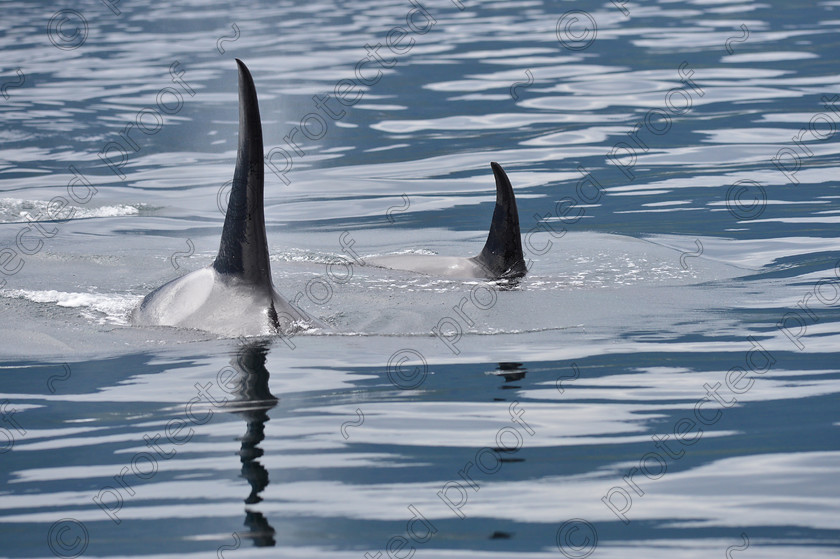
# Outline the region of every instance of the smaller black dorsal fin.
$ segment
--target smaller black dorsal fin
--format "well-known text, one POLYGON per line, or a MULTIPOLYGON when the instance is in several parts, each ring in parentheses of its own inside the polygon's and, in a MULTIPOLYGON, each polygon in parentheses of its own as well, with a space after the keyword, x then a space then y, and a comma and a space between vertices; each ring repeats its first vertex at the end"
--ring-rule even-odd
POLYGON ((236 276, 251 283, 272 286, 264 214, 264 162, 262 132, 256 89, 249 70, 241 60, 236 59, 239 71, 239 131, 237 159, 219 251, 213 265, 217 272, 236 276))
POLYGON ((523 255, 518 212, 512 186, 505 172, 498 163, 492 162, 491 167, 494 173, 496 184, 496 204, 486 244, 480 254, 474 258, 485 270, 489 275, 495 278, 517 278, 522 277, 528 272, 523 255))

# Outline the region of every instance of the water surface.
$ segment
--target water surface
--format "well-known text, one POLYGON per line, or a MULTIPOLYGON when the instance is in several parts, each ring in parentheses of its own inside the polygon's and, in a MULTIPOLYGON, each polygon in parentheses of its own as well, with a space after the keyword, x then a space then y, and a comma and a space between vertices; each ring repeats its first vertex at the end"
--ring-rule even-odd
POLYGON ((838 370, 840 267, 838 164, 840 6, 835 2, 479 2, 118 3, 89 0, 66 6, 40 2, 7 2, 2 5, 0 129, 0 409, 0 555, 11 557, 376 557, 549 557, 830 557, 840 549, 838 370), (146 293, 163 282, 210 263, 216 252, 235 160, 238 113, 235 56, 248 63, 258 88, 266 149, 266 218, 274 281, 280 291, 330 328, 284 339, 220 339, 204 332, 130 326, 127 315, 146 293), (409 252, 469 256, 481 251, 495 201, 490 160, 505 166, 516 192, 530 272, 517 286, 448 280, 361 265, 368 257, 409 252), (329 266, 343 258, 343 276, 329 266))

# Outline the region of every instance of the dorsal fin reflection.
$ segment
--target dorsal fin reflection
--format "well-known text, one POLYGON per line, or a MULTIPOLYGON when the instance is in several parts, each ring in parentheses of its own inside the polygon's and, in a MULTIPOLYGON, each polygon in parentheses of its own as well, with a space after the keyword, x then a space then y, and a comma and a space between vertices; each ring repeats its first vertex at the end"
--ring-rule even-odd
POLYGON ((265 366, 267 355, 271 344, 269 340, 248 341, 239 348, 231 362, 232 367, 239 373, 237 389, 232 400, 228 401, 226 405, 229 411, 242 417, 246 424, 246 431, 240 438, 241 444, 239 452, 241 463, 241 475, 250 485, 250 493, 244 500, 246 505, 244 525, 248 528, 248 532, 237 532, 243 538, 251 539, 256 547, 272 547, 276 545, 275 530, 261 512, 253 510, 249 507, 262 501, 260 494, 269 484, 269 473, 259 460, 265 452, 259 446, 265 437, 265 425, 269 420, 268 411, 277 405, 278 399, 268 390, 269 372, 265 366))

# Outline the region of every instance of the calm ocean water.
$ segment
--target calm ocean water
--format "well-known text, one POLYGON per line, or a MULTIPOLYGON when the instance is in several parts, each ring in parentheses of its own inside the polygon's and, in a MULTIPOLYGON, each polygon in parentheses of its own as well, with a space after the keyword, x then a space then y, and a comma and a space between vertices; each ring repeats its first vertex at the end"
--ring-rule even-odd
POLYGON ((174 2, 86 0, 72 3, 2 2, 0 15, 0 557, 499 557, 836 557, 840 548, 840 367, 840 200, 837 127, 840 122, 840 2, 686 0, 651 2, 432 1, 174 2), (258 89, 266 146, 266 217, 275 285, 331 328, 288 339, 222 339, 202 332, 131 327, 126 316, 147 292, 166 281, 210 263, 216 252, 235 160, 238 115, 235 56, 249 65, 258 89), (490 160, 503 164, 516 190, 530 274, 516 286, 447 280, 364 266, 365 257, 399 252, 477 255, 486 236, 495 198, 490 160))

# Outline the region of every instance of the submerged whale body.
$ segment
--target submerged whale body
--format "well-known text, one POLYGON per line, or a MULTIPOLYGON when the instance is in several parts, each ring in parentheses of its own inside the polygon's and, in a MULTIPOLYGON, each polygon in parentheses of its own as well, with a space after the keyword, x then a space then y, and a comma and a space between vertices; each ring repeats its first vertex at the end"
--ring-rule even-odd
POLYGON ((527 271, 522 248, 518 213, 512 186, 505 172, 498 163, 492 161, 491 166, 495 177, 496 187, 496 204, 487 240, 482 250, 477 256, 469 258, 431 255, 393 255, 369 258, 369 262, 376 266, 411 271, 431 275, 458 278, 478 278, 494 280, 503 279, 516 279, 525 276, 527 271))
POLYGON ((148 294, 132 314, 132 321, 138 325, 157 325, 199 329, 227 336, 286 334, 312 324, 321 326, 311 319, 307 320, 278 293, 272 284, 264 216, 264 164, 262 131, 256 90, 250 73, 244 63, 237 59, 239 74, 239 136, 236 166, 218 254, 212 264, 167 283, 148 294))

